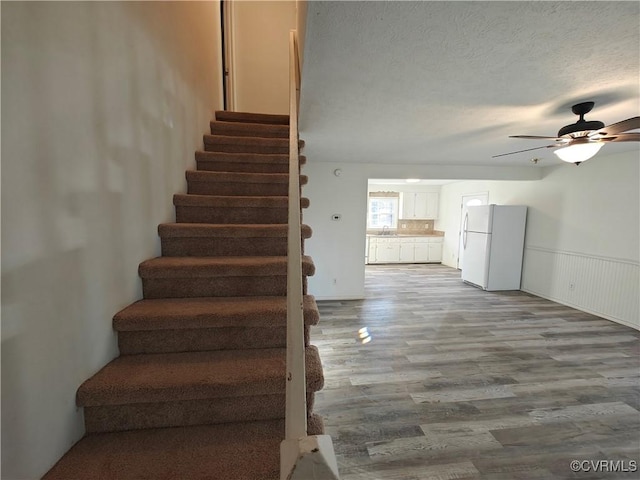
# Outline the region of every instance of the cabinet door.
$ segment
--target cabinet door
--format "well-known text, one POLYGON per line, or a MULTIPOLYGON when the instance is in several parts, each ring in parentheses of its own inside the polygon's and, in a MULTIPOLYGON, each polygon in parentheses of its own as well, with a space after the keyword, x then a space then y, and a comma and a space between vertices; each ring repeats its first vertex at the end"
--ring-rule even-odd
POLYGON ((425 242, 421 242, 419 243, 415 243, 414 254, 414 261, 418 263, 427 263, 429 260, 429 244, 425 242))
POLYGON ((411 219, 415 218, 415 193, 408 193, 402 192, 402 212, 399 218, 406 219, 411 219))
POLYGON ((377 245, 376 254, 376 263, 398 263, 400 259, 400 243, 381 243, 377 245))
POLYGON ((414 263, 414 245, 413 241, 408 240, 402 240, 400 244, 399 261, 402 263, 414 263))
POLYGON ((427 192, 425 201, 426 205, 426 218, 431 219, 437 219, 439 215, 439 192, 427 192))
POLYGON ((432 218, 428 216, 428 207, 427 203, 428 199, 428 192, 419 192, 414 194, 414 218, 419 219, 425 219, 432 218))
POLYGON ((377 239, 373 238, 369 238, 368 243, 368 254, 367 263, 376 263, 376 261, 377 239))
POLYGON ((442 257, 442 243, 440 242, 434 243, 428 243, 428 263, 441 263, 442 257))

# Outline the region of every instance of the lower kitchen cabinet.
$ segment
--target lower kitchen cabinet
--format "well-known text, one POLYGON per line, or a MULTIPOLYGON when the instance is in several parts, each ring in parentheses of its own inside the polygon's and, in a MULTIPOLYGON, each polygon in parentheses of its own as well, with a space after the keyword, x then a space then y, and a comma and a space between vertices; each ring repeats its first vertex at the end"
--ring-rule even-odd
POLYGON ((414 244, 412 243, 400 241, 399 259, 397 261, 401 263, 414 263, 415 259, 414 248, 414 244))
MULTIPOLYGON (((421 242, 419 243, 415 243, 414 252, 414 262, 419 263, 429 263, 429 249, 430 243, 421 242)), ((433 245, 442 245, 434 243, 433 245)))
POLYGON ((376 245, 375 259, 375 263, 387 263, 398 262, 400 257, 400 242, 381 242, 376 245))
POLYGON ((428 263, 441 263, 442 259, 442 242, 437 243, 428 243, 428 263))
POLYGON ((414 237, 380 236, 370 236, 368 239, 368 264, 393 263, 440 263, 442 258, 442 247, 443 237, 437 236, 418 236, 414 237))

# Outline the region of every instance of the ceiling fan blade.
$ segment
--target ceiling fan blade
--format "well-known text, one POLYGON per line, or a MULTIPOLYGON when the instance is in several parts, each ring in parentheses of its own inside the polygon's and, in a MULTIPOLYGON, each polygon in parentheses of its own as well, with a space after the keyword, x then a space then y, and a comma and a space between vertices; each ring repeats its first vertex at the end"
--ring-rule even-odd
POLYGON ((589 134, 590 137, 597 136, 609 136, 614 135, 631 130, 640 129, 640 116, 636 116, 604 127, 589 134))
POLYGON ((597 140, 599 141, 610 142, 640 141, 640 133, 621 133, 621 134, 605 137, 597 140))
POLYGON ((531 139, 541 139, 552 140, 561 141, 562 139, 558 137, 542 136, 521 135, 516 135, 514 136, 509 136, 509 138, 531 139))
POLYGON ((558 147, 558 145, 547 145, 545 146, 537 147, 528 149, 511 152, 492 156, 492 158, 502 157, 503 156, 515 154, 525 152, 541 149, 546 148, 551 148, 558 147))

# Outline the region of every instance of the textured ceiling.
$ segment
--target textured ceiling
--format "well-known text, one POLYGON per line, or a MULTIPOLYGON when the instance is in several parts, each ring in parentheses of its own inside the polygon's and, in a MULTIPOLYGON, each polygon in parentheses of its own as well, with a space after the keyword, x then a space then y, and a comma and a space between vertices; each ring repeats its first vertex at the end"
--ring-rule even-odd
MULTIPOLYGON (((324 2, 310 1, 309 5, 301 100, 300 132, 306 143, 305 154, 317 161, 461 165, 531 165, 530 158, 538 157, 542 166, 562 163, 547 149, 493 159, 492 155, 545 145, 544 141, 508 139, 509 135, 555 135, 560 128, 577 120, 569 108, 580 101, 596 101, 596 105, 586 120, 600 120, 606 125, 640 114, 640 2, 627 2, 324 2)), ((599 155, 638 148, 638 143, 606 144, 599 155)))

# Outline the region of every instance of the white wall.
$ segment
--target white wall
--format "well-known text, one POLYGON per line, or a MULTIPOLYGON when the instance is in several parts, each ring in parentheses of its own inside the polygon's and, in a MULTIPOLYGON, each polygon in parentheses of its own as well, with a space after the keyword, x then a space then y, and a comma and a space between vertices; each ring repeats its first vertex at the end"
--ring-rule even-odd
POLYGON ((295 0, 278 1, 266 0, 257 1, 235 1, 229 3, 232 9, 232 70, 234 101, 234 109, 238 111, 277 114, 289 114, 289 32, 306 19, 306 4, 297 12, 295 0))
POLYGON ((316 267, 316 274, 309 278, 309 291, 319 299, 356 299, 364 297, 364 260, 368 178, 421 178, 426 179, 471 178, 540 179, 541 169, 528 167, 498 168, 456 167, 416 165, 344 163, 321 161, 308 157, 307 163, 303 168, 303 173, 309 177, 309 184, 303 187, 303 196, 310 198, 310 207, 304 211, 303 221, 313 228, 313 237, 305 242, 305 252, 312 256, 316 267), (331 221, 331 216, 336 213, 342 216, 340 221, 331 221), (341 170, 341 176, 333 175, 336 168, 341 170))
POLYGON ((427 192, 440 192, 441 186, 439 185, 431 185, 409 184, 404 185, 392 184, 371 184, 371 182, 368 186, 368 193, 373 192, 385 191, 406 193, 427 192))
POLYGON ((75 406, 76 388, 118 353, 110 319, 117 311, 142 295, 136 267, 140 261, 159 254, 157 223, 173 220, 172 194, 185 190, 184 170, 191 165, 216 108, 220 108, 219 2, 2 2, 2 342, 2 475, 12 479, 39 478, 84 433, 82 414, 75 406))
POLYGON ((523 289, 542 296, 639 328, 638 295, 640 288, 638 277, 640 246, 640 175, 637 151, 612 155, 600 155, 578 167, 567 165, 545 168, 541 181, 510 182, 492 181, 468 181, 443 185, 440 197, 440 218, 435 227, 446 232, 443 250, 443 263, 454 267, 457 263, 461 197, 466 194, 489 192, 489 203, 506 204, 523 204, 529 206, 528 212, 523 273, 523 289))
POLYGON ((298 33, 298 53, 300 60, 301 69, 303 69, 304 59, 304 50, 306 42, 306 27, 308 11, 308 4, 307 0, 295 0, 296 6, 296 29, 298 33))

